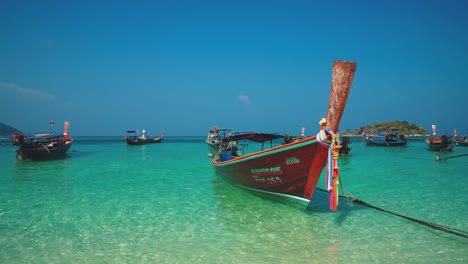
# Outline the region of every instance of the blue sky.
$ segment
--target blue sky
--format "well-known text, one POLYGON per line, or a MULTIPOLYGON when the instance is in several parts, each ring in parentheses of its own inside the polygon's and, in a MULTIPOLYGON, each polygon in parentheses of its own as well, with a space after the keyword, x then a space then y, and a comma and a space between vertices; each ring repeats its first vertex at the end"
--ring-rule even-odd
POLYGON ((306 134, 314 134, 320 129, 318 121, 326 115, 333 60, 356 60, 358 64, 351 92, 339 130, 354 129, 377 122, 399 120, 418 124, 429 130, 436 123, 439 133, 451 133, 454 127, 461 133, 468 132, 466 101, 468 97, 468 19, 464 1, 297 1, 293 0, 275 1, 183 1, 30 1, 2 0, 0 6, 0 121, 26 132, 47 131, 49 120, 55 120, 57 130, 61 130, 63 121, 71 121, 70 136, 124 135, 127 129, 146 129, 151 136, 166 131, 168 136, 205 135, 214 126, 231 128, 235 131, 255 131, 299 134, 302 127, 306 127, 306 134))

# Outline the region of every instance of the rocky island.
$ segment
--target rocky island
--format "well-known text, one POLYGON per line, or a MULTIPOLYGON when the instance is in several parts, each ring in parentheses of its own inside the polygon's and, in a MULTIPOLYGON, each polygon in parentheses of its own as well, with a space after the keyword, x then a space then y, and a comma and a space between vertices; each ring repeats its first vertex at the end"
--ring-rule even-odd
POLYGON ((372 125, 366 125, 354 130, 349 129, 343 130, 345 131, 340 131, 340 135, 343 136, 356 137, 360 137, 364 134, 375 134, 380 132, 384 132, 393 130, 397 130, 399 133, 403 134, 407 137, 425 137, 430 136, 430 132, 422 127, 416 124, 411 124, 406 121, 394 121, 392 122, 377 122, 372 125))

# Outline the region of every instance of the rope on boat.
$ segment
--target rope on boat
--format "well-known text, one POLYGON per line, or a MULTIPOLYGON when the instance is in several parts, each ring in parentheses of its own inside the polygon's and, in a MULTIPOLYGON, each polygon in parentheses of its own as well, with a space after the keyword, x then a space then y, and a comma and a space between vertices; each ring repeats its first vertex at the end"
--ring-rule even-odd
POLYGON ((468 154, 464 154, 452 156, 446 157, 444 158, 440 157, 437 153, 436 158, 437 161, 442 161, 446 160, 450 158, 454 158, 459 157, 468 156, 468 154))
POLYGON ((50 155, 50 150, 45 146, 41 143, 40 145, 47 150, 49 155, 50 155))
MULTIPOLYGON (((415 222, 419 224, 427 226, 431 228, 452 234, 456 235, 461 237, 468 238, 468 231, 465 231, 458 229, 433 223, 418 219, 410 217, 394 212, 375 206, 353 197, 351 194, 350 196, 344 195, 339 195, 339 197, 346 199, 354 203, 358 204, 384 212, 415 222)), ((317 188, 319 191, 329 192, 328 190, 317 188)), ((342 193, 344 194, 345 192, 343 187, 343 183, 341 182, 342 193)))

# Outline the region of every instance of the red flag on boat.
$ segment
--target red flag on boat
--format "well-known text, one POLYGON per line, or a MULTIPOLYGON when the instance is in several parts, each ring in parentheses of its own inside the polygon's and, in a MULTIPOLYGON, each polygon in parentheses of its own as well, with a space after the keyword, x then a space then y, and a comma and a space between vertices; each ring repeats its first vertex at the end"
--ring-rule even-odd
POLYGON ((63 135, 66 136, 68 136, 68 132, 70 124, 70 123, 69 121, 65 121, 64 124, 64 131, 63 135))

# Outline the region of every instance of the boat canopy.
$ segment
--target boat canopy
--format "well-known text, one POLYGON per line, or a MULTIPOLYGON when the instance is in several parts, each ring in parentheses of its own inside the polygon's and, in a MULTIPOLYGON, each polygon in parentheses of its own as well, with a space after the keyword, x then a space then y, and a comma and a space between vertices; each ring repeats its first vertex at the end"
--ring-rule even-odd
POLYGON ((278 139, 284 138, 284 135, 281 135, 277 133, 265 133, 245 132, 236 132, 238 133, 233 133, 229 135, 224 138, 223 139, 224 142, 236 141, 245 140, 249 140, 260 143, 273 140, 278 139))
POLYGON ((64 135, 60 133, 39 133, 35 134, 28 134, 20 135, 22 134, 14 135, 15 138, 23 137, 23 140, 29 142, 43 142, 59 138, 63 137, 64 135))

